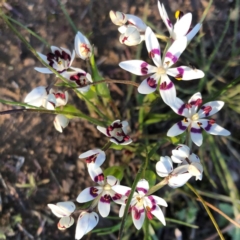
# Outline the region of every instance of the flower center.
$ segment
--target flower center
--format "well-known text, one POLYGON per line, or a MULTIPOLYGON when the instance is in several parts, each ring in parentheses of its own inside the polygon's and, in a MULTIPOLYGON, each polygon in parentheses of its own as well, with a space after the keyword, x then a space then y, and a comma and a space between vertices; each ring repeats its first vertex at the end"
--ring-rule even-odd
POLYGON ((162 75, 166 73, 166 69, 162 67, 158 67, 157 70, 157 72, 155 72, 159 75, 162 75))
POLYGON ((196 121, 200 118, 199 117, 198 113, 194 114, 192 117, 192 121, 196 121))
POLYGON ((111 190, 111 186, 108 184, 107 183, 104 187, 105 192, 106 191, 110 191, 111 190))

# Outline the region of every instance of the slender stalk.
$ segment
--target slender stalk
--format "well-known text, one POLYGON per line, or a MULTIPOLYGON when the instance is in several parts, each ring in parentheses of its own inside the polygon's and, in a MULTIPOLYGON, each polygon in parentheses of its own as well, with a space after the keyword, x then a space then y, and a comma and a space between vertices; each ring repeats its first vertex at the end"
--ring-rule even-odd
POLYGON ((136 83, 132 81, 122 80, 108 79, 104 79, 106 80, 102 80, 95 82, 90 83, 87 85, 94 85, 102 83, 117 83, 129 85, 132 85, 136 87, 139 87, 140 84, 136 83))
POLYGON ((151 195, 152 194, 160 189, 168 183, 168 178, 167 177, 165 178, 160 182, 151 188, 149 190, 147 194, 147 195, 151 195))
POLYGON ((123 217, 121 223, 120 229, 119 231, 118 240, 121 240, 122 238, 122 237, 124 226, 128 213, 131 201, 136 188, 137 184, 140 179, 142 175, 142 173, 147 166, 148 159, 148 155, 147 155, 144 162, 142 164, 135 178, 133 185, 132 185, 130 194, 127 201, 123 217))
POLYGON ((108 142, 103 146, 102 151, 105 151, 111 147, 112 143, 113 142, 108 141, 110 142, 108 142))
POLYGON ((0 111, 0 115, 10 114, 23 112, 23 113, 27 112, 38 113, 42 113, 55 114, 60 114, 67 115, 75 117, 82 118, 96 125, 104 126, 106 124, 103 122, 88 116, 80 112, 73 112, 58 110, 52 110, 42 109, 38 108, 40 109, 14 109, 1 112, 0 111))
POLYGON ((226 239, 224 238, 218 225, 214 218, 207 205, 201 196, 195 189, 195 188, 190 185, 192 184, 187 183, 186 184, 192 192, 196 195, 203 205, 211 220, 216 229, 221 240, 222 240, 226 239))

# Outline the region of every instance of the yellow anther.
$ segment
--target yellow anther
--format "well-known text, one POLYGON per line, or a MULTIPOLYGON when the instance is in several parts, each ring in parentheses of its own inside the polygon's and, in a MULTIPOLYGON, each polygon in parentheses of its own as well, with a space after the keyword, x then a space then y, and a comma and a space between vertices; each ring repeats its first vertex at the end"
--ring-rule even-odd
POLYGON ((175 18, 178 19, 179 19, 184 15, 182 11, 178 10, 175 12, 175 18))
POLYGON ((62 63, 61 59, 59 62, 58 60, 58 64, 61 65, 62 63))
POLYGON ((180 81, 181 79, 182 81, 182 77, 175 77, 175 79, 180 81))

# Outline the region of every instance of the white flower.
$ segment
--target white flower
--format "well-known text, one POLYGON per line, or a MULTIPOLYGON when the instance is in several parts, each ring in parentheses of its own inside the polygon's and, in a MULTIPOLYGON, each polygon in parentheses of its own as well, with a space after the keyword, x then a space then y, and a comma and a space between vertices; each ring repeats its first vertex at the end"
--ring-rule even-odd
POLYGON ((140 60, 131 60, 122 62, 118 65, 123 69, 140 76, 144 76, 152 73, 154 74, 143 80, 138 88, 138 92, 144 94, 148 94, 154 92, 157 88, 160 80, 160 93, 164 102, 168 104, 172 104, 175 100, 176 96, 176 92, 175 87, 171 80, 169 79, 168 75, 172 76, 179 80, 189 80, 194 79, 201 78, 205 75, 201 70, 193 69, 189 67, 185 66, 181 66, 176 68, 170 68, 173 64, 177 62, 180 56, 185 49, 187 45, 187 41, 186 37, 183 37, 173 42, 173 43, 167 51, 162 61, 161 52, 159 43, 155 35, 149 27, 148 27, 145 33, 145 39, 146 45, 149 55, 152 59, 156 66, 153 66, 144 61, 140 60))
MULTIPOLYGON (((135 226, 138 230, 142 228, 143 222, 144 224, 145 214, 150 220, 155 216, 160 221, 161 221, 163 225, 166 225, 165 219, 163 213, 161 209, 158 205, 161 205, 167 207, 167 204, 165 200, 157 196, 153 195, 148 196, 147 193, 149 189, 149 185, 147 181, 145 179, 141 179, 138 183, 136 188, 138 192, 135 192, 132 199, 131 198, 130 209, 132 216, 133 222, 135 226)), ((125 186, 117 185, 111 188, 116 191, 116 192, 124 196, 128 197, 131 191, 131 188, 125 186)), ((119 216, 122 217, 124 212, 126 203, 126 199, 124 199, 124 202, 120 202, 120 204, 122 204, 121 208, 119 212, 119 216)))
MULTIPOLYGON (((44 61, 57 71, 60 73, 62 73, 68 69, 71 65, 75 57, 75 53, 74 49, 71 55, 71 53, 68 49, 61 47, 60 48, 53 46, 51 46, 51 53, 48 53, 46 56, 38 52, 38 54, 42 59, 44 61)), ((39 72, 49 74, 53 73, 52 71, 47 68, 43 68, 35 67, 34 69, 38 71, 39 72)))
POLYGON ((83 153, 78 157, 81 159, 85 159, 85 161, 86 161, 89 173, 92 179, 94 180, 96 174, 95 171, 92 171, 96 168, 98 168, 102 165, 106 158, 106 156, 105 152, 100 149, 94 149, 83 153))
POLYGON ((175 188, 183 186, 192 176, 195 176, 196 181, 197 180, 202 180, 202 178, 203 168, 197 155, 193 154, 195 153, 189 154, 190 150, 187 146, 183 145, 179 145, 174 151, 173 149, 173 154, 171 158, 167 156, 163 157, 160 157, 160 161, 156 164, 156 170, 157 174, 161 177, 167 177, 169 187, 175 188), (173 161, 179 163, 181 163, 177 168, 173 169, 173 161))
POLYGON ((91 57, 92 53, 92 47, 89 41, 81 32, 77 32, 76 36, 75 37, 75 49, 76 53, 81 59, 85 60, 91 57))
POLYGON ((50 93, 47 92, 46 87, 42 86, 35 88, 29 93, 27 95, 24 100, 24 102, 28 104, 36 107, 40 107, 42 106, 47 109, 50 110, 54 110, 55 108, 56 103, 56 99, 54 95, 50 93))
POLYGON ((141 35, 137 28, 134 26, 128 25, 130 26, 122 26, 121 29, 122 33, 119 38, 120 43, 124 44, 128 46, 132 46, 140 44, 144 39, 144 35, 141 35))
POLYGON ((62 133, 64 128, 68 126, 69 122, 69 119, 63 115, 61 114, 57 114, 55 118, 53 124, 54 122, 54 126, 56 130, 62 133))
POLYGON ((89 187, 83 190, 78 196, 76 200, 76 201, 80 203, 84 203, 92 200, 97 198, 98 200, 98 208, 99 212, 102 217, 106 217, 109 215, 110 211, 110 206, 111 200, 118 201, 121 197, 111 188, 115 185, 118 185, 120 181, 113 176, 107 176, 104 180, 104 178, 103 174, 99 174, 95 179, 95 182, 98 182, 99 186, 91 187, 89 187))
POLYGON ((68 93, 66 90, 65 92, 59 91, 55 91, 52 89, 50 89, 50 94, 53 94, 55 96, 56 102, 55 107, 65 106, 67 104, 68 100, 68 93))
POLYGON ((77 221, 75 236, 75 239, 79 240, 80 239, 86 234, 89 232, 98 224, 99 218, 98 214, 94 212, 83 211, 79 216, 78 220, 77 221))
POLYGON ((175 124, 171 127, 167 133, 167 136, 173 137, 178 135, 184 132, 188 128, 189 128, 192 141, 198 146, 201 146, 203 140, 202 133, 202 129, 203 129, 210 134, 217 135, 226 136, 231 135, 229 131, 216 124, 214 119, 209 120, 204 118, 214 114, 220 110, 223 106, 225 102, 219 101, 215 101, 209 102, 205 104, 201 107, 202 101, 201 93, 197 92, 190 99, 186 105, 180 98, 176 98, 174 103, 168 105, 179 115, 184 116, 183 120, 175 124), (198 110, 199 106, 201 108, 198 110))
POLYGON ((127 134, 127 132, 128 122, 126 121, 115 120, 111 125, 106 128, 99 126, 96 128, 108 137, 110 137, 110 141, 116 144, 126 145, 131 143, 132 141, 132 139, 127 134))
POLYGON ((56 204, 48 204, 48 206, 51 210, 53 214, 59 218, 60 218, 60 220, 58 224, 58 228, 61 230, 63 230, 70 227, 72 224, 73 226, 74 220, 72 216, 71 218, 71 214, 75 211, 75 207, 76 208, 74 203, 70 201, 66 201, 68 202, 59 202, 56 204))
POLYGON ((91 75, 83 70, 79 68, 72 68, 70 69, 74 71, 68 71, 63 73, 62 75, 71 82, 73 82, 78 86, 77 90, 83 93, 88 91, 90 89, 90 85, 87 85, 92 82, 93 82, 92 79, 91 75))
POLYGON ((191 29, 192 15, 191 13, 188 13, 184 15, 183 14, 182 12, 178 11, 175 14, 175 16, 177 20, 175 24, 173 25, 170 20, 163 4, 161 4, 158 0, 158 7, 160 14, 160 15, 168 30, 171 38, 174 40, 176 40, 184 36, 186 36, 187 40, 187 42, 190 42, 195 35, 197 34, 201 27, 201 25, 200 23, 196 24, 194 28, 191 29))

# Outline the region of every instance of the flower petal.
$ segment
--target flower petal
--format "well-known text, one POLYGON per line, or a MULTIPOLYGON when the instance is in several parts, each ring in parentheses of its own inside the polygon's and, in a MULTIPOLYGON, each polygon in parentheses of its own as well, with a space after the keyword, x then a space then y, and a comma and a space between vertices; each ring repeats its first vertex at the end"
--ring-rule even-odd
POLYGON ((53 73, 50 69, 46 68, 36 67, 34 69, 39 72, 41 73, 48 74, 52 74, 53 73))
POLYGON ((145 194, 148 192, 149 188, 149 184, 147 180, 143 179, 142 179, 140 180, 139 180, 137 184, 136 189, 140 194, 141 191, 144 195, 145 194))
POLYGON ((111 199, 109 195, 105 196, 102 196, 99 201, 98 204, 98 208, 99 214, 103 217, 107 217, 109 215, 110 211, 110 203, 111 199))
POLYGON ((180 56, 185 49, 187 45, 187 39, 186 37, 182 37, 174 41, 167 51, 166 55, 165 56, 163 63, 164 68, 168 68, 177 62, 180 56))
POLYGON ((161 76, 161 80, 160 89, 160 94, 163 100, 167 105, 172 106, 175 104, 176 98, 176 90, 174 85, 167 75, 166 76, 165 74, 161 76))
POLYGON ((119 210, 119 216, 120 218, 123 217, 125 209, 125 205, 121 205, 120 209, 119 210))
POLYGON ((142 206, 142 208, 133 207, 132 210, 132 216, 133 222, 135 226, 138 230, 140 230, 144 222, 145 218, 145 210, 142 206))
POLYGON ((171 176, 168 182, 168 185, 172 188, 177 188, 183 186, 192 176, 191 174, 187 172, 187 173, 176 175, 171 176))
POLYGON ((106 182, 111 186, 119 185, 119 180, 115 177, 110 175, 106 177, 106 182))
POLYGON ((163 4, 161 4, 158 0, 158 7, 160 15, 168 30, 171 36, 172 32, 173 26, 170 20, 163 4))
POLYGON ((154 74, 152 75, 146 79, 142 81, 143 82, 139 85, 138 90, 138 92, 142 94, 149 94, 155 91, 157 87, 159 79, 159 78, 158 74, 154 74))
MULTIPOLYGON (((166 207, 168 206, 167 202, 162 198, 159 197, 154 195, 151 195, 151 196, 154 200, 155 204, 160 205, 166 207)), ((148 197, 150 197, 149 195, 148 197)))
POLYGON ((42 86, 38 86, 40 87, 35 88, 29 93, 27 95, 24 100, 24 102, 30 105, 40 107, 42 104, 42 99, 47 96, 47 94, 46 87, 42 86))
POLYGON ((159 43, 155 35, 151 29, 150 27, 147 27, 145 34, 145 41, 146 45, 149 55, 150 59, 151 57, 153 61, 157 67, 161 66, 162 65, 161 58, 161 52, 159 43))
POLYGON ((70 216, 65 216, 67 217, 62 217, 59 222, 58 225, 58 229, 61 230, 65 230, 65 229, 70 227, 72 226, 74 222, 74 218, 70 216))
POLYGON ((67 127, 69 123, 69 119, 64 116, 66 115, 57 114, 55 118, 53 123, 56 130, 62 133, 63 132, 63 128, 67 127))
POLYGON ((90 176, 93 181, 101 185, 104 183, 104 176, 101 168, 96 166, 95 164, 91 163, 92 164, 88 164, 88 171, 90 176))
POLYGON ((229 136, 231 133, 227 130, 215 123, 215 120, 211 120, 201 119, 198 121, 202 124, 201 126, 204 130, 210 134, 214 135, 229 136))
POLYGON ((89 187, 83 190, 78 196, 76 200, 76 201, 80 203, 84 203, 92 200, 96 198, 102 191, 102 187, 96 186, 98 187, 89 187))
POLYGON ((200 127, 196 122, 192 122, 191 128, 190 131, 191 138, 194 143, 198 146, 201 146, 202 144, 203 139, 202 135, 202 131, 200 127))
POLYGON ((190 121, 186 122, 187 121, 184 120, 180 121, 172 126, 168 131, 167 134, 167 136, 172 137, 176 136, 182 133, 186 130, 190 123, 190 121))
POLYGON ((190 13, 188 13, 186 14, 182 17, 175 23, 174 28, 172 35, 173 39, 178 39, 186 35, 190 28, 192 20, 192 14, 190 13))
POLYGON ((191 68, 191 67, 184 66, 180 66, 176 68, 171 68, 167 70, 167 74, 177 79, 178 80, 188 80, 199 79, 203 77, 205 75, 203 71, 196 69, 191 68))
POLYGON ((125 15, 127 18, 127 23, 134 26, 139 30, 144 32, 145 31, 147 27, 145 23, 144 23, 142 19, 134 15, 129 14, 125 14, 125 15))
POLYGON ((118 185, 114 185, 116 186, 112 186, 112 190, 116 191, 115 192, 125 196, 129 196, 130 192, 131 192, 131 188, 126 186, 118 185))
POLYGON ((190 152, 190 150, 188 146, 181 144, 179 144, 176 149, 172 150, 172 154, 171 158, 174 163, 181 163, 187 158, 189 158, 190 152))
POLYGON ((166 224, 165 218, 163 213, 161 209, 158 205, 155 205, 155 209, 150 212, 165 226, 166 224))
POLYGON ((188 44, 192 39, 199 31, 202 25, 203 24, 199 23, 195 25, 193 29, 190 30, 186 36, 187 38, 188 44))
POLYGON ((129 61, 124 61, 119 63, 119 66, 125 70, 137 75, 142 76, 152 73, 156 72, 157 68, 153 66, 148 64, 147 62, 140 60, 127 60, 129 61))
POLYGON ((173 167, 172 162, 170 157, 166 156, 164 157, 160 157, 160 161, 157 162, 156 166, 156 170, 157 174, 161 177, 165 177, 169 175, 173 170, 173 167))
POLYGON ((211 101, 213 102, 209 102, 203 105, 198 112, 199 117, 200 119, 205 117, 210 116, 216 113, 221 110, 221 109, 224 105, 224 102, 222 101, 211 101))

